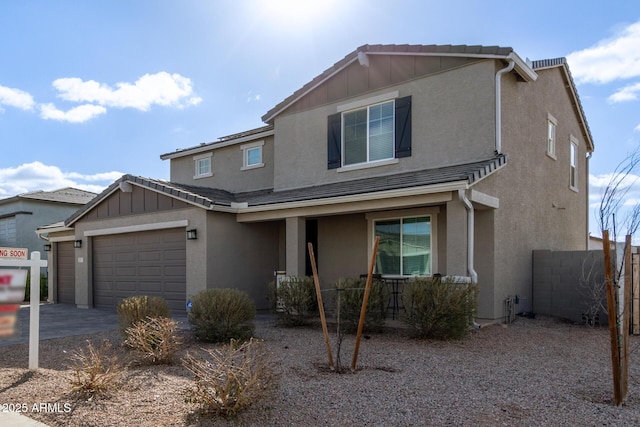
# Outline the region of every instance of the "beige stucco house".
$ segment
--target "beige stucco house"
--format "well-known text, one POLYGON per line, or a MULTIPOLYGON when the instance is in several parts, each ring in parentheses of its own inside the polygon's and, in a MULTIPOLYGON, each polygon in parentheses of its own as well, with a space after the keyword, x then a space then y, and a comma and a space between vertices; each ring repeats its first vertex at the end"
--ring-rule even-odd
MULTIPOLYGON (((517 311, 532 311, 532 249, 585 250, 588 244, 588 160, 595 147, 565 58, 527 62, 510 48, 478 46, 404 45, 367 45, 357 48, 262 116, 265 126, 160 156, 170 162, 170 182, 127 174, 59 226, 41 230, 57 245, 75 241, 75 303, 81 307, 111 307, 124 297, 140 293, 165 296, 175 309, 182 309, 189 297, 204 288, 235 287, 248 291, 261 309, 267 309, 266 288, 277 269, 292 275, 308 274, 307 241, 314 244, 322 286, 329 287, 340 277, 356 277, 366 272, 376 235, 381 237, 375 272, 393 277, 436 274, 466 276, 480 285, 478 318, 501 319, 506 298, 518 295, 517 311)), ((55 246, 48 264, 57 266, 55 246)))

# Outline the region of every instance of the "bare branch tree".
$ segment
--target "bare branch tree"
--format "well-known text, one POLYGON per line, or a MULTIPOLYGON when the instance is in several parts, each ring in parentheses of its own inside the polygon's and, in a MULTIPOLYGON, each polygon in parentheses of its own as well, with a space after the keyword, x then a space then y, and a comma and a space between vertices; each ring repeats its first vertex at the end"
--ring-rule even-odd
MULTIPOLYGON (((598 214, 599 225, 601 230, 614 230, 613 241, 617 241, 617 234, 616 214, 621 211, 627 198, 628 193, 639 177, 633 177, 633 173, 640 165, 640 146, 620 162, 611 175, 609 181, 602 194, 598 214)), ((625 234, 631 235, 635 233, 640 225, 640 208, 637 203, 632 209, 625 214, 620 225, 625 230, 625 234)))

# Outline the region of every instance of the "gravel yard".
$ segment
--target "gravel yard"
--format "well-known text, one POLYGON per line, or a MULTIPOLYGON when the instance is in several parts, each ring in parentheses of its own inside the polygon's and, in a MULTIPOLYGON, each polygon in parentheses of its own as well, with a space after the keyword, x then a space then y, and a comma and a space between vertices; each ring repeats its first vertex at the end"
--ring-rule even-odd
MULTIPOLYGON (((27 407, 26 415, 52 426, 253 426, 574 426, 640 426, 640 361, 636 353, 640 348, 640 338, 632 336, 628 402, 626 406, 614 407, 608 329, 572 325, 548 318, 536 319, 518 318, 509 326, 494 325, 475 330, 465 340, 454 342, 413 340, 403 336, 402 331, 371 335, 361 341, 357 372, 338 374, 327 369, 327 356, 321 329, 283 328, 266 321, 258 322, 255 336, 264 340, 273 354, 274 364, 279 375, 279 384, 273 394, 231 419, 199 415, 195 406, 184 402, 183 391, 192 379, 182 365, 130 367, 125 382, 109 397, 80 398, 70 391, 69 355, 89 339, 98 344, 108 338, 116 347, 121 340, 117 332, 105 332, 88 336, 62 338, 42 341, 40 348, 40 369, 34 373, 27 370, 28 344, 0 346, 0 404, 27 407), (33 407, 43 403, 53 404, 39 412, 33 407)), ((350 366, 355 338, 347 337, 342 345, 341 364, 350 366)), ((181 351, 194 354, 207 346, 187 339, 181 351)))

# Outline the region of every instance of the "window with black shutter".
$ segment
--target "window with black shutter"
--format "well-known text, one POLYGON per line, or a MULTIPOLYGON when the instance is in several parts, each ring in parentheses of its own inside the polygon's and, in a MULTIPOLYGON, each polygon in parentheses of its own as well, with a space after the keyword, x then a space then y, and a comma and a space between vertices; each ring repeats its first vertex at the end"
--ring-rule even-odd
POLYGON ((328 169, 335 169, 340 167, 378 162, 391 159, 411 156, 411 96, 410 96, 367 106, 366 107, 334 114, 328 117, 328 169))

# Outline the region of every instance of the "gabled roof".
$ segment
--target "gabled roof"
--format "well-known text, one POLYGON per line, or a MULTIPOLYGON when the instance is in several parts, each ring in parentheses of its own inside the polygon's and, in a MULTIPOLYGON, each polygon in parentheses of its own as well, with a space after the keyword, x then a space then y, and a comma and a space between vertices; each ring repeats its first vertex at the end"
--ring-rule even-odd
POLYGON ((221 137, 219 137, 217 141, 206 143, 201 143, 200 145, 183 149, 178 149, 173 152, 163 154, 159 157, 164 160, 196 154, 201 152, 249 141, 265 137, 274 134, 274 127, 271 125, 261 127, 238 133, 221 137))
POLYGON ((93 199, 97 194, 92 192, 68 187, 51 191, 42 191, 42 190, 25 193, 9 198, 0 200, 0 203, 5 203, 15 201, 22 199, 27 199, 69 204, 84 205, 93 199))
POLYGON ((467 45, 379 45, 364 45, 359 47, 289 96, 266 113, 261 119, 266 123, 272 123, 275 117, 314 89, 357 60, 362 60, 365 55, 394 55, 417 56, 448 56, 493 59, 513 60, 515 64, 514 70, 526 81, 535 80, 536 76, 534 71, 517 55, 511 47, 487 46, 475 45, 471 46, 467 45))
POLYGON ((433 186, 435 191, 447 184, 454 184, 467 188, 506 164, 507 156, 503 155, 475 162, 383 176, 372 177, 343 182, 279 191, 271 189, 239 193, 234 194, 224 190, 182 184, 131 175, 125 175, 111 185, 93 200, 63 222, 66 227, 70 226, 126 183, 135 185, 173 197, 198 207, 209 210, 222 210, 230 212, 238 212, 245 208, 257 208, 295 202, 309 202, 334 198, 364 194, 374 194, 380 192, 433 186))
POLYGON ((562 57, 560 58, 549 59, 532 61, 532 68, 537 71, 552 68, 562 68, 563 71, 568 83, 568 88, 574 101, 574 105, 576 108, 579 120, 584 129, 584 135, 587 140, 589 151, 594 151, 594 144, 592 136, 577 90, 576 86, 571 74, 566 58, 562 57))

